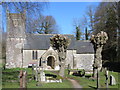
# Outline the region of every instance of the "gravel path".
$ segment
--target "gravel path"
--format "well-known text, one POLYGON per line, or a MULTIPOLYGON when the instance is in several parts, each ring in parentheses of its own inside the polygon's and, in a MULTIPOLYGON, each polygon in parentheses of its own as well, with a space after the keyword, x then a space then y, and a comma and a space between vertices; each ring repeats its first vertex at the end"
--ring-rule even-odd
POLYGON ((72 84, 74 88, 76 88, 78 90, 77 88, 79 88, 79 90, 81 90, 82 87, 76 80, 72 79, 68 79, 72 84))

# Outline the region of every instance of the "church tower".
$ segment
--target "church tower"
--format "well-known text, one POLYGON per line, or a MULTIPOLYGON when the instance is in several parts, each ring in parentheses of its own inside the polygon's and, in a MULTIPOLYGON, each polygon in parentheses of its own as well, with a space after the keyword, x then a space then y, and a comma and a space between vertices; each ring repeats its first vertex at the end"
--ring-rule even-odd
POLYGON ((23 63, 23 47, 25 39, 25 20, 26 22, 25 18, 25 14, 24 13, 20 14, 22 13, 18 14, 19 13, 7 13, 7 35, 6 50, 6 68, 9 68, 22 67, 23 63))

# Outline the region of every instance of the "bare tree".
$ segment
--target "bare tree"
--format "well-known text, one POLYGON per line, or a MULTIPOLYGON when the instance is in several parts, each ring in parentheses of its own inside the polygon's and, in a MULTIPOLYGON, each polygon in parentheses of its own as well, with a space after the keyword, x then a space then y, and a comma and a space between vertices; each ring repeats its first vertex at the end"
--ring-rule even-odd
MULTIPOLYGON (((23 55, 22 57, 23 53, 24 41, 24 36, 26 36, 26 30, 28 31, 30 30, 26 28, 29 26, 29 22, 31 22, 29 18, 32 17, 30 18, 34 19, 40 15, 41 13, 41 12, 46 4, 47 3, 31 2, 2 2, 3 12, 4 16, 5 14, 3 21, 3 23, 1 24, 6 24, 6 25, 2 25, 3 26, 5 27, 7 24, 9 27, 7 27, 8 29, 7 28, 8 32, 7 30, 7 36, 12 35, 9 37, 19 37, 19 34, 21 38, 22 36, 23 40, 21 42, 19 38, 19 42, 20 41, 18 46, 17 47, 17 48, 14 48, 16 45, 17 45, 16 43, 18 42, 15 42, 16 38, 13 39, 15 39, 14 42, 9 41, 10 39, 11 38, 7 37, 8 38, 7 43, 5 48, 9 48, 10 46, 9 44, 11 43, 15 45, 12 45, 11 48, 13 48, 13 51, 18 51, 21 56, 21 68, 23 65, 23 55), (7 19, 7 20, 4 19, 8 18, 7 19), (19 27, 23 26, 22 27, 22 28, 19 27)), ((10 54, 14 54, 15 53, 8 52, 8 49, 5 50, 10 54)), ((15 60, 16 56, 14 59, 14 57, 10 60, 15 60)), ((7 53, 6 55, 8 55, 7 53)))
POLYGON ((29 29, 32 29, 31 31, 36 32, 40 34, 45 33, 43 34, 57 33, 58 33, 57 25, 55 20, 53 16, 46 16, 40 15, 40 17, 35 20, 32 19, 32 22, 29 24, 31 25, 29 29), (31 27, 32 25, 32 28, 31 27))
POLYGON ((82 25, 80 19, 74 18, 73 21, 73 25, 75 29, 75 32, 76 40, 80 40, 82 37, 81 27, 82 25))
POLYGON ((91 5, 87 7, 87 10, 85 15, 83 16, 82 21, 82 25, 84 29, 84 34, 82 35, 85 35, 85 40, 88 40, 89 39, 91 34, 92 34, 92 32, 94 29, 94 18, 95 10, 95 6, 91 5))
POLYGON ((30 18, 34 19, 38 18, 41 14, 41 13, 44 9, 47 5, 48 7, 48 3, 44 2, 46 3, 42 2, 43 3, 39 2, 3 2, 2 5, 4 9, 4 12, 9 13, 21 13, 25 13, 25 16, 24 16, 21 14, 21 16, 24 20, 25 19, 26 23, 26 31, 29 32, 31 32, 28 30, 31 30, 27 27, 31 27, 28 25, 32 22, 30 18), (23 17, 27 17, 25 18, 23 17))
POLYGON ((88 7, 88 11, 86 13, 88 17, 89 21, 87 22, 90 24, 88 24, 91 30, 93 31, 94 29, 94 20, 95 8, 95 7, 91 5, 89 6, 88 7))

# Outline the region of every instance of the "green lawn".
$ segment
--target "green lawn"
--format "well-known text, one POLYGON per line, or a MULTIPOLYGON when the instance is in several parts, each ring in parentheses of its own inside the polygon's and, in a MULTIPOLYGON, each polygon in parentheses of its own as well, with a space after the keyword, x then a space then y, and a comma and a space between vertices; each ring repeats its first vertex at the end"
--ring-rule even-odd
MULTIPOLYGON (((96 87, 96 81, 98 81, 91 78, 83 77, 76 76, 70 75, 68 75, 66 74, 67 77, 70 78, 74 79, 79 82, 82 87, 85 88, 90 88, 95 89, 96 87)), ((106 83, 104 73, 102 72, 100 72, 100 84, 101 88, 106 88, 105 81, 106 83)), ((112 75, 115 77, 117 84, 117 85, 113 86, 110 86, 109 84, 109 88, 118 88, 118 77, 118 73, 117 72, 113 72, 109 71, 109 78, 111 74, 112 75)), ((109 79, 108 82, 110 82, 109 79)), ((90 75, 85 75, 88 76, 90 75)), ((67 70, 66 71, 67 73, 67 70)))
MULTIPOLYGON (((41 83, 41 85, 40 86, 36 86, 37 82, 33 80, 31 82, 30 80, 27 84, 27 88, 72 88, 72 87, 71 83, 67 80, 64 80, 63 83, 41 83)), ((11 82, 13 83, 9 82, 3 82, 2 87, 3 88, 19 88, 19 82, 11 82)))
MULTIPOLYGON (((63 80, 63 83, 41 83, 41 85, 40 86, 36 86, 37 82, 33 80, 32 70, 31 68, 23 69, 17 68, 13 68, 15 69, 7 69, 2 71, 2 87, 5 88, 19 88, 19 77, 18 79, 19 71, 22 70, 26 70, 28 73, 27 79, 28 79, 27 87, 30 88, 72 88, 72 84, 66 79, 63 80)), ((67 69, 65 72, 67 78, 71 78, 76 80, 77 81, 78 81, 83 88, 95 89, 96 87, 96 80, 92 79, 93 78, 82 77, 70 75, 67 75, 67 69)), ((105 84, 105 77, 103 72, 101 72, 100 75, 100 80, 101 88, 105 88, 106 87, 105 84)), ((109 76, 112 75, 115 77, 117 84, 118 82, 118 73, 116 72, 109 72, 109 76)), ((51 74, 56 75, 58 74, 58 71, 45 71, 46 74, 51 74)), ((109 88, 117 88, 118 86, 118 84, 114 86, 110 86, 109 84, 109 88)), ((56 78, 56 79, 60 79, 62 77, 58 76, 56 78)), ((88 76, 90 75, 85 75, 88 76)))
MULTIPOLYGON (((34 79, 33 81, 32 69, 31 68, 23 69, 17 68, 13 68, 15 69, 7 69, 2 71, 2 88, 19 88, 19 78, 18 77, 20 69, 21 70, 26 70, 28 72, 27 81, 28 79, 27 87, 30 88, 72 88, 72 84, 67 80, 65 79, 64 78, 63 83, 41 83, 41 86, 36 86, 37 83, 34 79)), ((45 71, 46 74, 52 74, 57 75, 58 71, 57 70, 57 74, 56 72, 45 71)), ((57 76, 57 80, 58 79, 62 77, 57 76)))

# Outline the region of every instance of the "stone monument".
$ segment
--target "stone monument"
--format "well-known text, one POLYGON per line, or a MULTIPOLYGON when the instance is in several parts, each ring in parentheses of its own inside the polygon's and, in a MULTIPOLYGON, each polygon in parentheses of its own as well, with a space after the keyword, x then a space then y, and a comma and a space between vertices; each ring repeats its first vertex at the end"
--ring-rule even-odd
POLYGON ((110 85, 116 85, 116 81, 114 76, 112 75, 110 75, 110 85))

